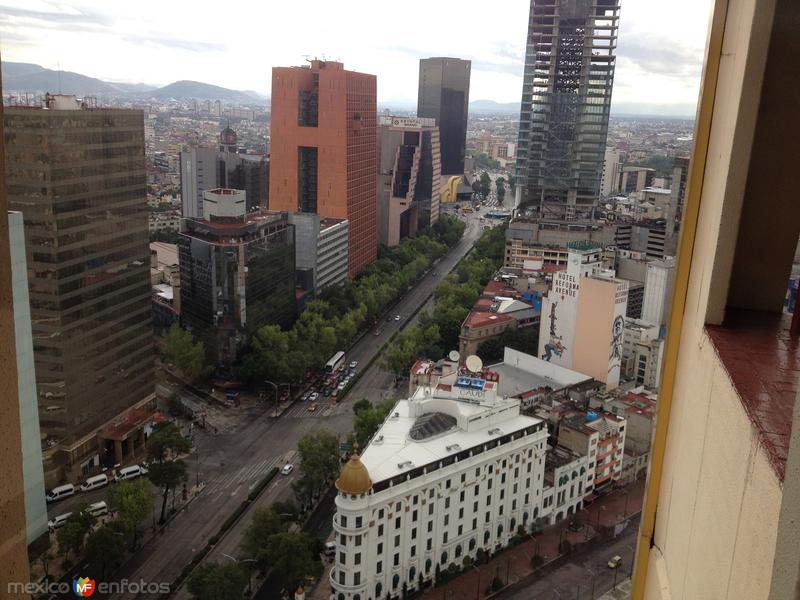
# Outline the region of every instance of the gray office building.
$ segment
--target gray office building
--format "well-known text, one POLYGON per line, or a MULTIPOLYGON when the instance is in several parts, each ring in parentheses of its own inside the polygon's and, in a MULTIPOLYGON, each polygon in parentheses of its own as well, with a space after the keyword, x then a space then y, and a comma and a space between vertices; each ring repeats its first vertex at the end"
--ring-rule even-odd
POLYGON ((417 117, 434 118, 439 128, 441 151, 441 174, 446 175, 459 175, 464 173, 471 65, 471 61, 456 58, 440 57, 420 59, 417 117))
POLYGON ((256 212, 267 208, 269 183, 269 161, 267 155, 239 153, 237 135, 229 126, 220 133, 219 147, 186 147, 180 154, 182 216, 188 218, 203 219, 203 193, 208 190, 220 188, 240 189, 246 192, 247 212, 256 212))
POLYGON ((619 0, 531 0, 516 165, 517 203, 534 209, 547 218, 575 219, 589 216, 600 192, 616 55, 617 32, 619 19, 619 0))

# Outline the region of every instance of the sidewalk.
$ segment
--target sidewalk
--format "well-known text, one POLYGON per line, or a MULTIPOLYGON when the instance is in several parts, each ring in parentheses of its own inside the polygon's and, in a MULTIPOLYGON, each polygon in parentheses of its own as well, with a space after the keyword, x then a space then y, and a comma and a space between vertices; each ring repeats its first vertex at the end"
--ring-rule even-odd
POLYGON ((609 528, 625 520, 627 507, 627 517, 641 509, 644 492, 644 481, 638 481, 626 488, 617 490, 604 497, 598 499, 592 504, 576 514, 571 520, 578 521, 584 524, 584 529, 578 532, 568 531, 569 519, 548 528, 540 535, 526 541, 513 548, 499 552, 489 563, 476 567, 447 583, 427 591, 422 597, 427 598, 441 598, 449 600, 488 598, 487 589, 494 576, 500 577, 504 585, 513 584, 534 573, 530 561, 535 554, 541 555, 546 563, 560 556, 558 549, 561 541, 566 539, 575 547, 584 542, 593 539, 597 533, 596 529, 609 528))

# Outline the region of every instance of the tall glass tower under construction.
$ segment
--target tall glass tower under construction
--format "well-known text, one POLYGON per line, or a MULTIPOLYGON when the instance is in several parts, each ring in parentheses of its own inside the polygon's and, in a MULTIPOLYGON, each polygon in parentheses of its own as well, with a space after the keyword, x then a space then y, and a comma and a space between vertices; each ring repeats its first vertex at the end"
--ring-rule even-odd
POLYGON ((516 167, 519 204, 534 210, 540 217, 562 219, 580 219, 589 215, 599 196, 612 92, 619 13, 619 0, 531 0, 516 167))

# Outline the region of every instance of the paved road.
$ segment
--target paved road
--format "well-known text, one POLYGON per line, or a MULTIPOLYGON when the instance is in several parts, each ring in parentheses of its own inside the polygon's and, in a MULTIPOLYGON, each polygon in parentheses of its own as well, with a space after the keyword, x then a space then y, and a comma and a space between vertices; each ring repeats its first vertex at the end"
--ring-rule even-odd
MULTIPOLYGON (((267 416, 267 408, 262 404, 226 409, 232 418, 226 420, 230 425, 215 434, 195 428, 197 452, 188 460, 190 484, 198 480, 205 486, 187 510, 179 514, 158 540, 144 551, 140 552, 116 575, 117 579, 143 580, 147 582, 172 582, 183 568, 217 531, 227 516, 232 513, 273 465, 279 466, 291 458, 299 438, 324 426, 338 434, 350 432, 352 425, 351 402, 355 399, 372 396, 369 389, 382 393, 387 387, 385 376, 374 363, 366 370, 342 403, 332 406, 321 403, 317 412, 309 413, 304 405, 298 403, 277 420, 267 416)), ((471 215, 467 230, 457 246, 435 267, 437 275, 426 277, 391 310, 391 314, 401 314, 401 321, 380 322, 381 335, 377 336, 370 332, 357 342, 348 354, 347 360, 357 360, 363 369, 373 355, 379 353, 391 334, 406 325, 410 316, 427 299, 436 285, 468 251, 481 233, 476 215, 471 215)), ((113 597, 133 600, 137 595, 127 594, 113 597)))
POLYGON ((537 600, 580 599, 587 600, 596 598, 612 588, 615 583, 620 582, 630 576, 630 570, 633 563, 639 522, 638 518, 632 520, 625 531, 620 537, 573 561, 567 563, 551 573, 528 586, 510 593, 500 595, 497 599, 508 600, 537 600), (622 565, 616 570, 609 569, 607 563, 613 555, 619 555, 623 557, 622 565))
MULTIPOLYGON (((434 267, 435 276, 430 275, 425 278, 391 310, 391 315, 401 314, 401 321, 386 322, 385 317, 348 355, 348 360, 357 360, 362 364, 381 352, 386 341, 393 333, 411 324, 417 324, 416 311, 422 306, 431 311, 433 301, 427 301, 437 284, 444 278, 472 247, 482 232, 478 219, 481 214, 473 213, 467 217, 467 228, 458 245, 434 267), (376 329, 381 331, 381 336, 373 336, 376 329)), ((368 371, 362 373, 346 397, 347 402, 366 398, 374 403, 388 397, 399 398, 405 397, 406 389, 394 391, 392 387, 394 380, 393 374, 380 368, 379 361, 375 361, 368 371)), ((336 410, 350 410, 345 401, 345 408, 336 410)))

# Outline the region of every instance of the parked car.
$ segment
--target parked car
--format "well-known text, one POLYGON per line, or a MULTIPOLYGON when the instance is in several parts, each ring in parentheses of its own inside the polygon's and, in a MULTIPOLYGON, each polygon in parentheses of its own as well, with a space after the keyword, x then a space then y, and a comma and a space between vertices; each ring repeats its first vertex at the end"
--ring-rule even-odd
POLYGON ((615 569, 619 567, 622 563, 622 557, 619 555, 615 555, 608 561, 607 566, 611 569, 615 569))
POLYGON ((134 465, 120 469, 116 474, 115 479, 117 481, 129 480, 137 478, 148 473, 148 471, 145 467, 138 465, 134 465))
POLYGON ((392 321, 392 317, 390 314, 388 317, 387 315, 386 321, 387 323, 392 321))
POLYGON ((292 464, 286 464, 281 470, 282 475, 283 475, 287 476, 291 474, 294 468, 292 464))
POLYGON ((318 392, 314 392, 309 396, 309 400, 312 402, 316 401, 319 397, 319 393, 318 392))
POLYGON ((71 512, 59 515, 48 521, 48 526, 51 531, 57 529, 61 527, 65 524, 67 520, 72 514, 71 512))
POLYGON ((394 319, 395 321, 399 321, 401 320, 401 316, 398 314, 399 315, 395 315, 394 319))
POLYGON ((324 554, 327 556, 331 557, 335 556, 337 545, 336 547, 336 543, 331 541, 332 542, 327 542, 324 547, 324 554))
POLYGON ((108 484, 108 478, 106 474, 101 474, 89 478, 80 486, 80 490, 84 492, 103 487, 108 484))
POLYGON ((54 488, 46 492, 46 500, 48 503, 57 501, 75 494, 75 487, 71 484, 66 484, 54 488))
POLYGON ((313 392, 310 391, 306 391, 302 396, 302 400, 303 402, 308 401, 313 392))
POLYGON ((381 331, 382 330, 378 329, 374 331, 374 336, 379 336, 381 335, 381 331))
POLYGON ((358 365, 358 361, 351 361, 349 364, 349 369, 355 369, 358 365))
POLYGON ((86 507, 83 512, 92 516, 97 517, 103 515, 108 514, 108 509, 107 505, 105 501, 101 501, 90 504, 86 507))
POLYGON ((339 391, 343 391, 347 385, 344 381, 337 386, 337 390, 339 391))

